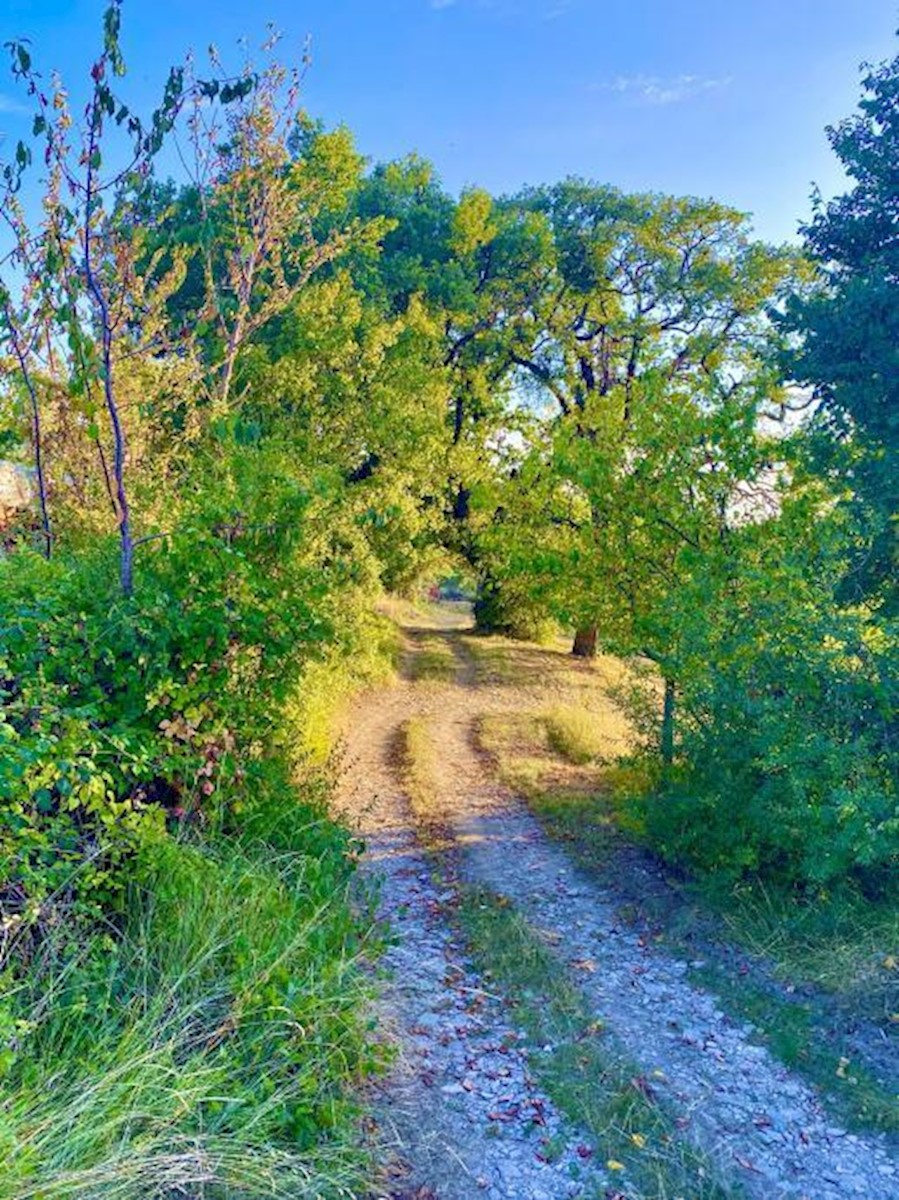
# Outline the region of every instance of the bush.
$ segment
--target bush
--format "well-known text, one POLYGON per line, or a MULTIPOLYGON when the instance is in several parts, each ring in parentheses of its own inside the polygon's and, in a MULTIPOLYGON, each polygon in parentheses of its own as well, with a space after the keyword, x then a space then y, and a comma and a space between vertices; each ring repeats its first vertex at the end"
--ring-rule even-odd
POLYGON ((722 874, 759 873, 783 882, 820 888, 849 877, 875 888, 899 864, 899 813, 897 731, 896 627, 875 613, 838 606, 831 582, 840 572, 841 561, 828 547, 823 519, 810 532, 826 549, 813 563, 786 548, 778 572, 756 571, 750 556, 727 582, 726 592, 702 606, 694 597, 681 673, 679 760, 660 799, 647 801, 644 813, 649 834, 667 855, 722 874))
POLYGON ((515 587, 516 581, 505 580, 501 583, 487 577, 479 585, 474 604, 474 614, 476 627, 480 632, 505 634, 517 640, 547 642, 554 636, 558 628, 552 617, 547 615, 547 604, 542 598, 533 598, 523 586, 515 587))

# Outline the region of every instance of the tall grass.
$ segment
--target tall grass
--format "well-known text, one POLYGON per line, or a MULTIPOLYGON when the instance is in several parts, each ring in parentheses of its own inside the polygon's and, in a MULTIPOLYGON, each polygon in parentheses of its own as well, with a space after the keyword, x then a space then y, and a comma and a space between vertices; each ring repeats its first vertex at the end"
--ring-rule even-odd
POLYGON ((363 614, 349 643, 336 645, 325 658, 308 663, 284 715, 284 727, 289 733, 288 751, 296 763, 323 765, 331 755, 350 701, 361 688, 390 681, 395 675, 400 656, 400 633, 395 623, 383 614, 363 614))
POLYGON ((117 937, 96 934, 75 951, 48 938, 16 985, 10 973, 0 1008, 6 1053, 0 1112, 0 1198, 4 1200, 172 1197, 333 1197, 354 1195, 365 1166, 354 1140, 353 1084, 373 1065, 360 1025, 362 932, 346 903, 346 868, 336 832, 329 853, 321 854, 322 829, 308 826, 299 811, 290 849, 247 839, 203 845, 169 840, 144 852, 117 937), (318 844, 313 857, 302 850, 307 837, 318 844))

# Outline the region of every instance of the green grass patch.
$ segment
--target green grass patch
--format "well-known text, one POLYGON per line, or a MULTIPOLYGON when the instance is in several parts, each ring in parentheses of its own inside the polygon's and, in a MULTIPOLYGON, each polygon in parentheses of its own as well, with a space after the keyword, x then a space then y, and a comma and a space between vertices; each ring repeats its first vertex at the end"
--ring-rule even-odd
POLYGON ((430 636, 417 639, 415 653, 411 660, 410 671, 412 678, 417 681, 426 681, 442 683, 451 682, 456 675, 457 663, 456 658, 447 640, 438 636, 430 636))
POLYGON ((725 889, 715 888, 712 880, 703 880, 697 889, 704 902, 725 922, 730 933, 751 952, 774 963, 779 977, 796 986, 810 984, 829 994, 847 1013, 896 1026, 892 1019, 899 1014, 899 893, 873 901, 848 885, 835 892, 802 895, 753 880, 725 889))
POLYGON ((725 1200, 741 1194, 722 1185, 712 1165, 678 1137, 672 1119, 652 1095, 652 1079, 644 1078, 616 1053, 579 992, 567 978, 552 950, 504 898, 484 889, 464 889, 458 915, 476 966, 487 979, 493 979, 509 1001, 515 1022, 529 1035, 531 1066, 546 1091, 563 1114, 592 1137, 599 1162, 617 1164, 611 1171, 627 1200, 668 1200, 689 1196, 691 1200, 725 1200))
POLYGON ((24 968, 8 969, 0 1009, 0 1071, 4 1101, 0 1109, 0 1200, 130 1200, 181 1195, 260 1197, 283 1196, 349 1197, 361 1186, 368 1167, 359 1146, 356 1089, 361 1078, 378 1066, 361 1013, 368 990, 359 964, 368 934, 348 904, 348 837, 317 808, 299 804, 295 793, 278 791, 270 777, 254 779, 245 832, 211 840, 165 839, 145 846, 135 864, 119 931, 94 934, 78 946, 47 937, 24 968))
POLYGON ((787 1000, 746 980, 735 981, 722 966, 707 964, 690 972, 691 980, 714 992, 724 1009, 738 1020, 750 1021, 756 1028, 759 1040, 781 1061, 818 1085, 830 1107, 849 1128, 863 1130, 873 1129, 887 1133, 899 1133, 899 1096, 883 1087, 861 1063, 834 1050, 834 1040, 823 1027, 821 1015, 812 1002, 787 1000))

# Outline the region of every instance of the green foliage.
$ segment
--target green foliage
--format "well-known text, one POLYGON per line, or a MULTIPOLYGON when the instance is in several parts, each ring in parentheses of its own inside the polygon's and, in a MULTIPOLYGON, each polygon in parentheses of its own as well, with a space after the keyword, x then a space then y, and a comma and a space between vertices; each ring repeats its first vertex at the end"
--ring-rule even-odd
POLYGON ((647 828, 665 850, 715 872, 753 871, 812 886, 831 885, 853 873, 874 889, 895 868, 899 847, 894 739, 896 631, 883 624, 873 625, 867 613, 839 607, 833 595, 852 549, 836 513, 826 516, 800 500, 786 506, 778 521, 742 531, 739 550, 719 580, 707 576, 684 595, 675 615, 683 634, 681 762, 669 781, 669 795, 646 809, 647 828))
POLYGON ((474 604, 474 613, 477 629, 485 633, 502 633, 519 640, 540 642, 550 640, 557 628, 551 616, 547 614, 545 601, 542 597, 534 596, 526 581, 506 577, 501 584, 494 578, 484 577, 480 582, 474 604))
POLYGON ((864 535, 842 587, 850 601, 866 597, 897 608, 896 569, 899 558, 896 515, 899 510, 899 426, 895 417, 899 398, 899 302, 896 285, 899 256, 895 234, 899 210, 895 185, 895 164, 899 148, 899 58, 866 70, 859 112, 828 130, 829 140, 853 186, 826 204, 818 197, 813 218, 803 229, 808 248, 819 266, 819 286, 794 296, 786 325, 799 337, 787 368, 801 381, 812 386, 817 403, 815 453, 819 467, 840 473, 848 487, 843 502, 849 506, 864 535))
POLYGON ((298 769, 310 764, 319 767, 326 765, 334 752, 339 739, 341 719, 349 701, 360 688, 389 683, 394 676, 400 657, 399 631, 389 619, 363 611, 340 641, 329 645, 323 656, 310 661, 304 668, 285 706, 291 743, 285 749, 298 769))
MULTIPOLYGON (((176 66, 146 122, 112 94, 123 69, 118 0, 109 7, 80 127, 59 79, 40 87, 27 45, 10 43, 12 74, 35 109, 31 138, 48 167, 39 203, 25 197, 35 154, 21 141, 0 168, 0 211, 14 242, 0 296, 1 443, 36 464, 43 559, 28 544, 37 522, 5 534, 0 567, 0 942, 10 997, 0 1009, 0 1063, 13 1091, 0 1116, 0 1147, 17 1165, 0 1192, 137 1196, 208 1185, 212 1194, 339 1189, 346 1181, 344 1083, 365 1066, 349 966, 359 935, 343 900, 351 847, 320 811, 296 810, 294 784, 330 760, 343 706, 354 688, 386 678, 396 657, 395 635, 370 610, 384 588, 411 595, 422 578, 464 567, 478 579, 477 624, 534 639, 563 626, 597 629, 603 646, 650 663, 666 685, 665 762, 636 772, 662 781, 639 823, 662 852, 724 878, 764 874, 813 894, 845 882, 878 894, 899 856, 895 594, 897 62, 869 72, 860 114, 830 132, 854 187, 817 212, 805 233, 819 276, 796 253, 753 242, 742 215, 713 201, 635 194, 575 179, 498 200, 475 188, 454 199, 417 156, 366 171, 347 129, 325 130, 300 109, 299 75, 270 60, 229 77, 213 50, 209 80, 176 66), (774 437, 771 421, 793 402, 782 364, 814 387, 818 409, 807 430, 774 437), (151 169, 179 122, 197 160, 187 178, 161 183, 151 169), (133 147, 134 168, 115 174, 115 138, 133 147), (334 1176, 319 1177, 334 1130, 334 1176), (121 584, 116 590, 113 528, 119 531, 121 584), (71 1136, 65 1106, 83 1117, 71 1136)), ((574 761, 593 753, 582 716, 559 711, 546 717, 552 741, 574 761)), ((658 733, 659 677, 641 698, 658 733)), ((445 674, 447 658, 421 655, 426 674, 445 674)))

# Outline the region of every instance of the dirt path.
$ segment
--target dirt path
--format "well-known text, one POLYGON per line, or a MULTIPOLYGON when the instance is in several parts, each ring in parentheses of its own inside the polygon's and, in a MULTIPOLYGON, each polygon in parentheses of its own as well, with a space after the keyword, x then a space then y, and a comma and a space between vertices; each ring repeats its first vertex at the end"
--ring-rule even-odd
POLYGON ((367 845, 362 873, 380 885, 379 916, 391 926, 395 941, 383 959, 386 976, 377 1013, 380 1035, 395 1043, 399 1056, 388 1080, 373 1091, 374 1135, 387 1157, 383 1183, 375 1196, 399 1200, 468 1200, 481 1195, 493 1200, 552 1200, 602 1194, 596 1169, 583 1162, 584 1141, 575 1131, 565 1129, 558 1113, 532 1080, 518 1030, 510 1028, 501 1003, 472 971, 443 911, 452 896, 439 890, 424 852, 417 843, 408 802, 398 782, 396 766, 397 734, 407 717, 439 709, 438 696, 407 683, 364 698, 354 711, 347 737, 348 755, 343 805, 367 845), (553 1144, 553 1162, 545 1161, 547 1144, 553 1144))
POLYGON ((376 1113, 383 1137, 396 1148, 393 1171, 409 1173, 382 1195, 460 1200, 483 1194, 501 1200, 628 1195, 614 1189, 598 1168, 585 1170, 582 1134, 565 1126, 529 1075, 525 1051, 498 998, 491 997, 468 964, 443 910, 452 897, 433 884, 396 768, 397 737, 410 715, 426 721, 441 819, 453 833, 461 876, 504 895, 556 950, 561 968, 568 971, 627 1057, 644 1070, 684 1136, 715 1161, 740 1193, 763 1200, 899 1199, 899 1167, 880 1138, 855 1136, 834 1125, 811 1088, 749 1039, 751 1030, 726 1018, 710 995, 686 981, 686 964, 647 943, 619 919, 615 892, 579 875, 515 796, 496 782, 474 739, 475 722, 482 713, 508 709, 515 699, 477 688, 475 671, 460 638, 445 635, 459 662, 455 680, 442 685, 402 683, 390 693, 367 697, 354 715, 348 738, 354 784, 344 798, 367 842, 366 871, 384 877, 382 913, 393 922, 398 941, 387 957, 392 979, 384 991, 381 1018, 401 1047, 397 1068, 381 1092, 376 1113), (545 1164, 540 1153, 550 1137, 564 1146, 557 1161, 545 1164))

